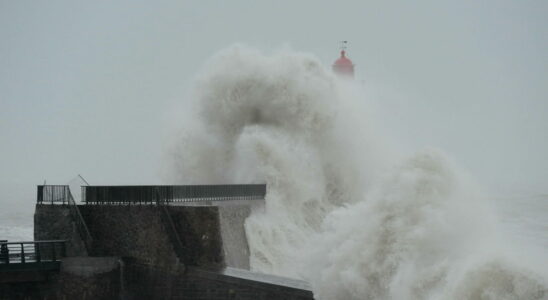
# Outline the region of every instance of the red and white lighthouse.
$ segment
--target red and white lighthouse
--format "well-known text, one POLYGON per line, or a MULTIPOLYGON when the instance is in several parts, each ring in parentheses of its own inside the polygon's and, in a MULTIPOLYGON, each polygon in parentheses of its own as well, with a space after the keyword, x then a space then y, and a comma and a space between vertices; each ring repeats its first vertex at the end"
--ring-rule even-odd
POLYGON ((341 56, 334 63, 332 67, 333 71, 337 74, 345 77, 354 78, 354 65, 352 61, 347 57, 346 56, 346 50, 345 52, 347 40, 342 42, 341 51, 341 56))

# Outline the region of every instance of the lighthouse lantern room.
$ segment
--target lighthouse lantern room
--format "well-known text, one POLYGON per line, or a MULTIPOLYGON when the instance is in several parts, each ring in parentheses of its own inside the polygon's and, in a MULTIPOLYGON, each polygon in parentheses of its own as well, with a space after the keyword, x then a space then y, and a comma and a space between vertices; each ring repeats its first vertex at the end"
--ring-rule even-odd
POLYGON ((342 41, 341 44, 341 53, 340 51, 341 56, 334 63, 332 67, 333 70, 336 74, 347 77, 354 78, 354 65, 352 61, 346 56, 346 47, 347 41, 342 41))

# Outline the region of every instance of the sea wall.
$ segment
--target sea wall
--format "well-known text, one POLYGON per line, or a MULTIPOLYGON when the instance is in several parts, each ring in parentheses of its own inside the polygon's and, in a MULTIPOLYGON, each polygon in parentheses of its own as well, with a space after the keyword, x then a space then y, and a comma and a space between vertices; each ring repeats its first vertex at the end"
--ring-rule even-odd
POLYGON ((173 266, 180 263, 168 235, 160 218, 158 207, 154 206, 117 206, 103 205, 89 206, 81 205, 79 209, 87 225, 93 240, 90 255, 95 256, 108 256, 131 257, 142 263, 166 266, 173 266))
POLYGON ((88 256, 85 245, 80 236, 70 213, 70 208, 66 205, 43 205, 37 204, 36 207, 34 217, 34 240, 66 240, 66 252, 67 256, 88 256))
POLYGON ((246 271, 242 271, 247 273, 245 277, 239 276, 225 270, 207 270, 199 268, 187 268, 185 272, 172 270, 168 272, 158 267, 133 263, 128 263, 125 275, 126 281, 125 290, 126 296, 130 299, 179 299, 183 300, 228 299, 271 300, 285 299, 290 300, 313 300, 313 295, 307 284, 301 281, 288 279, 281 281, 276 281, 274 276, 256 274, 246 271))
POLYGON ((90 257, 73 257, 63 259, 61 265, 61 270, 56 272, 45 272, 41 273, 43 278, 38 281, 0 283, 0 300, 11 300, 24 299, 26 300, 37 299, 119 299, 121 292, 120 259, 113 257, 104 257, 100 258, 90 257))
MULTIPOLYGON (((222 268, 226 266, 249 269, 249 252, 243 224, 250 212, 250 206, 236 203, 232 205, 182 206, 168 206, 167 209, 179 238, 184 248, 183 259, 180 260, 174 247, 175 242, 169 235, 159 207, 154 205, 79 205, 79 210, 87 225, 93 240, 89 256, 113 256, 134 258, 140 263, 163 266, 172 266, 185 263, 189 265, 210 268, 222 268)), ((42 204, 36 206, 35 219, 35 240, 67 239, 67 256, 85 256, 86 252, 84 245, 79 236, 67 206, 42 204)))
POLYGON ((177 268, 142 264, 131 258, 103 257, 73 257, 63 259, 60 272, 49 272, 43 280, 34 282, 0 283, 0 300, 35 299, 138 299, 187 299, 191 300, 210 299, 234 299, 273 300, 277 299, 312 300, 313 296, 311 291, 305 282, 234 269, 209 270, 195 267, 185 268, 181 266, 177 268))
POLYGON ((37 205, 35 216, 35 239, 66 239, 71 250, 67 252, 68 258, 63 259, 60 272, 48 274, 44 281, 0 286, 0 299, 202 299, 313 299, 312 293, 306 284, 301 281, 249 272, 249 251, 243 224, 250 213, 249 203, 223 203, 204 205, 168 206, 164 208, 153 205, 80 205, 79 209, 93 239, 92 246, 89 252, 90 257, 79 257, 83 246, 72 220, 68 207, 60 205, 37 205), (175 231, 183 249, 182 258, 176 247, 170 230, 175 231))

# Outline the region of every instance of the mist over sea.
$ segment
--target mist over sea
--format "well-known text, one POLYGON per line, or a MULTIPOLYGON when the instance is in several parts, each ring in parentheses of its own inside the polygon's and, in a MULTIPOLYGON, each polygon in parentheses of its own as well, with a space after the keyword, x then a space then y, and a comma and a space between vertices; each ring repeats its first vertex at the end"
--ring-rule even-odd
POLYGON ((496 197, 494 201, 498 216, 505 233, 510 240, 518 244, 533 246, 545 252, 548 247, 548 194, 524 193, 520 195, 507 195, 496 197))
POLYGON ((10 184, 0 183, 0 192, 2 195, 2 206, 0 209, 0 240, 19 241, 24 241, 33 240, 33 224, 34 206, 36 202, 36 185, 31 184, 10 184))

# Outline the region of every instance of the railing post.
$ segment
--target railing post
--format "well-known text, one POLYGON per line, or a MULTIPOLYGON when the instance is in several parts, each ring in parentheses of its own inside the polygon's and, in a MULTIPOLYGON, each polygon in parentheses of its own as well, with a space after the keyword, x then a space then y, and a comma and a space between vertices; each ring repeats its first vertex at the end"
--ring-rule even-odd
POLYGON ((56 261, 57 259, 55 247, 55 243, 51 243, 52 253, 52 261, 56 261))
MULTIPOLYGON (((65 242, 61 242, 61 257, 66 257, 66 244, 65 242)), ((86 240, 85 243, 87 242, 86 240)), ((87 247, 87 244, 86 245, 87 247)))
POLYGON ((8 243, 7 245, 8 240, 0 240, 0 243, 2 243, 3 242, 7 244, 0 244, 0 257, 0 261, 4 261, 4 263, 9 264, 9 252, 8 243))
POLYGON ((40 263, 41 261, 40 244, 41 243, 35 243, 34 246, 35 248, 36 262, 40 263))
POLYGON ((37 189, 37 200, 38 204, 42 204, 43 198, 43 193, 42 195, 43 189, 45 187, 41 186, 38 186, 37 189))
POLYGON ((21 248, 21 263, 25 263, 26 262, 25 259, 24 244, 22 243, 20 244, 21 248))

